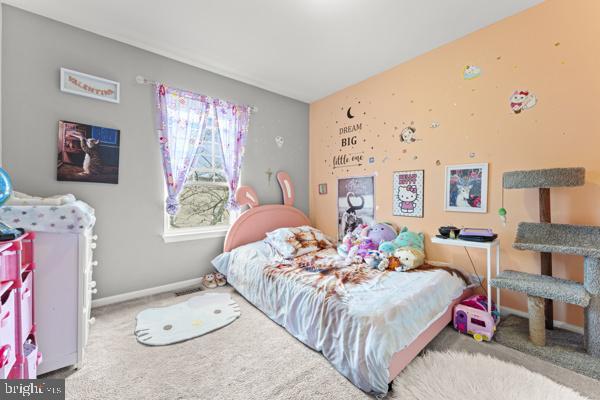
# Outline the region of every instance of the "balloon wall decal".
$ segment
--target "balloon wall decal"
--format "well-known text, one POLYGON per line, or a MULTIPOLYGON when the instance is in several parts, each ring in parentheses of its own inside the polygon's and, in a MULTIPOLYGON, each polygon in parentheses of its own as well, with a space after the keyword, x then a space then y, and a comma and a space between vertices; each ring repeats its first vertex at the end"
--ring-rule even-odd
POLYGON ((468 65, 464 68, 463 73, 463 75, 464 79, 468 80, 476 78, 481 75, 481 68, 477 66, 472 65, 468 65))
POLYGON ((4 204, 8 199, 12 192, 12 184, 10 178, 8 174, 4 169, 0 168, 0 205, 4 204))

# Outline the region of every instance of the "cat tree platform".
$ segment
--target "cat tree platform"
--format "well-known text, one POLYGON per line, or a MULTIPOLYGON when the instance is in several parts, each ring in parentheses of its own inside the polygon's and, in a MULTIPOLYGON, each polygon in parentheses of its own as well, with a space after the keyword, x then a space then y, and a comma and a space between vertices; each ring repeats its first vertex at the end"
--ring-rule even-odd
POLYGON ((497 288, 507 289, 527 294, 528 298, 529 324, 529 338, 533 344, 540 346, 546 346, 545 317, 545 300, 548 299, 577 305, 583 307, 587 307, 590 301, 590 296, 582 284, 572 281, 554 277, 527 273, 509 270, 505 270, 490 281, 491 285, 497 288))
POLYGON ((585 179, 585 168, 554 168, 552 169, 547 169, 520 171, 507 172, 503 174, 503 187, 507 189, 540 188, 565 187, 583 186, 585 179))
POLYGON ((545 223, 529 223, 523 222, 518 225, 517 235, 513 247, 520 250, 527 250, 540 252, 557 253, 600 258, 600 227, 545 223))
POLYGON ((504 270, 491 281, 492 286, 503 289, 507 289, 527 294, 529 296, 545 298, 576 305, 583 307, 587 307, 590 300, 590 295, 580 283, 564 279, 552 277, 509 270, 504 270))

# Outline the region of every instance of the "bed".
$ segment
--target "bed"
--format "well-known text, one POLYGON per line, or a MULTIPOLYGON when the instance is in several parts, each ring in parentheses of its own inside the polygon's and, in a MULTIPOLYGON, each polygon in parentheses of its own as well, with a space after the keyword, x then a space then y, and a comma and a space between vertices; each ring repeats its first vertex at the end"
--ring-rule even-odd
POLYGON ((362 264, 341 264, 334 249, 324 249, 289 260, 284 259, 264 239, 267 233, 279 228, 310 226, 310 221, 301 211, 293 207, 294 189, 287 174, 279 171, 277 178, 282 188, 284 204, 260 206, 255 192, 250 187, 240 187, 236 193, 237 202, 251 207, 242 214, 232 226, 225 240, 224 252, 212 261, 216 269, 227 276, 227 280, 238 292, 270 318, 312 349, 321 352, 338 371, 365 392, 379 395, 387 393, 390 383, 402 370, 451 320, 452 309, 455 304, 470 294, 471 289, 457 276, 442 270, 403 272, 381 272, 362 264))

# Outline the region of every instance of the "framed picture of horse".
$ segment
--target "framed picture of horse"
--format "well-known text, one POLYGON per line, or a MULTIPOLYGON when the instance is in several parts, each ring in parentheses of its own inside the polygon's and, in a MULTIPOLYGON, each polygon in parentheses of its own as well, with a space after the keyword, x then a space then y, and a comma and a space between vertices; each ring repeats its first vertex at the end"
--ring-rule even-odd
POLYGON ((375 221, 375 213, 374 176, 365 176, 363 177, 351 177, 338 179, 337 194, 338 220, 338 241, 342 239, 346 233, 351 232, 362 224, 367 224, 372 225, 375 221))
POLYGON ((487 213, 488 163, 474 164, 454 165, 446 166, 445 187, 445 205, 444 210, 449 211, 487 213))

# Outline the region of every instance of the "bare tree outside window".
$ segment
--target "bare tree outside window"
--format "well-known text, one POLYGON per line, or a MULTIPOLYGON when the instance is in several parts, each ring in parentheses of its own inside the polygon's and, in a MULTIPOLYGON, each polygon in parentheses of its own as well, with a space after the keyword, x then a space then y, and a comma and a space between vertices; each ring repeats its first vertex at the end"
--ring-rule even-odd
POLYGON ((182 228, 195 228, 225 226, 229 225, 229 214, 226 208, 229 192, 223 169, 223 158, 220 140, 217 130, 213 123, 213 118, 209 118, 204 134, 204 138, 199 159, 187 178, 179 198, 180 208, 176 215, 169 217, 170 227, 175 229, 182 228))

